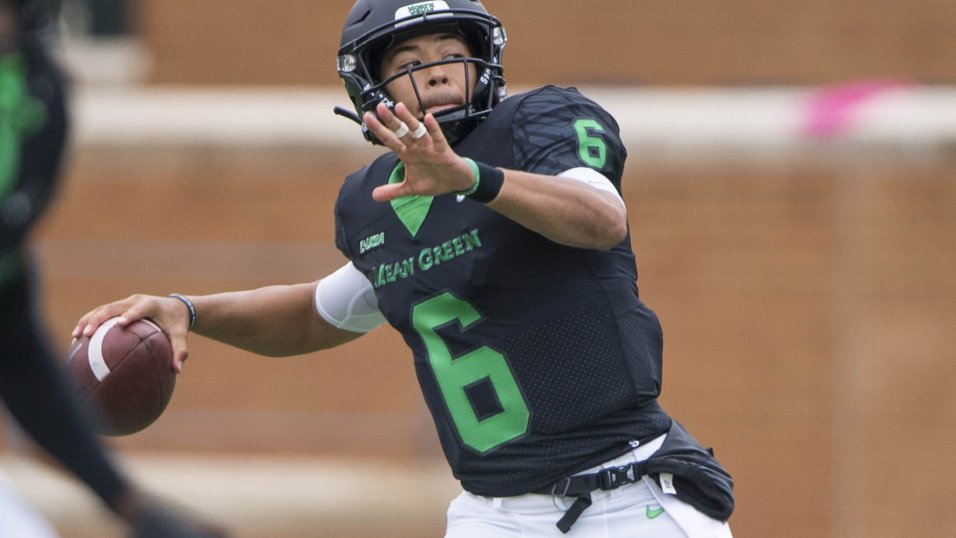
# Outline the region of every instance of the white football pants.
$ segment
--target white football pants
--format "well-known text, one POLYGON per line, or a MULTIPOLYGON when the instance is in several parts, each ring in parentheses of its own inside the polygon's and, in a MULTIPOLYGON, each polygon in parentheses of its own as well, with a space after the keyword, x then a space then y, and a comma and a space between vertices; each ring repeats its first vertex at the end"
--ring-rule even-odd
MULTIPOLYGON (((598 490, 592 493, 592 505, 588 507, 565 536, 555 525, 575 499, 536 494, 529 494, 517 497, 491 498, 464 492, 452 501, 448 510, 446 538, 543 538, 547 537, 594 538, 644 537, 663 538, 733 538, 729 525, 706 516, 673 495, 664 493, 652 478, 644 477, 643 481, 608 491, 598 490)), ((665 435, 622 456, 582 473, 587 474, 606 468, 617 467, 645 460, 659 448, 665 435)))

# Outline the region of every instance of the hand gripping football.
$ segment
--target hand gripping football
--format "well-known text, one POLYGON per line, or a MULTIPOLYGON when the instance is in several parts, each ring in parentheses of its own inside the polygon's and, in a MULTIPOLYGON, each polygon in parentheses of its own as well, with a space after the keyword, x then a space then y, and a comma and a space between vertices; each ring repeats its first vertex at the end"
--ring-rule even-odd
POLYGON ((124 327, 116 326, 117 318, 112 318, 99 326, 92 336, 78 338, 71 347, 67 362, 67 370, 78 387, 81 400, 90 404, 99 415, 99 433, 106 435, 128 435, 142 430, 150 425, 163 413, 173 394, 176 376, 172 369, 172 349, 167 337, 157 325, 147 319, 135 321, 124 327))

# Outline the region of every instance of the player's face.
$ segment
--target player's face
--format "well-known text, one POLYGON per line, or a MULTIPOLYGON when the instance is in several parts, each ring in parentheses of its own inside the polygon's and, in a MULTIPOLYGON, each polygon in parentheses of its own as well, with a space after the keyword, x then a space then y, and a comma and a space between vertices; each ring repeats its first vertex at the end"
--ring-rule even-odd
MULTIPOLYGON (((465 104, 466 98, 471 96, 476 83, 477 69, 472 63, 454 62, 414 71, 410 76, 399 77, 384 87, 390 97, 397 102, 403 102, 414 116, 423 117, 425 113, 436 113, 442 110, 465 104), (415 86, 421 97, 421 105, 416 95, 415 86)), ((428 34, 399 43, 386 51, 381 70, 382 80, 412 67, 439 61, 470 57, 472 53, 465 41, 459 36, 451 34, 428 34)))

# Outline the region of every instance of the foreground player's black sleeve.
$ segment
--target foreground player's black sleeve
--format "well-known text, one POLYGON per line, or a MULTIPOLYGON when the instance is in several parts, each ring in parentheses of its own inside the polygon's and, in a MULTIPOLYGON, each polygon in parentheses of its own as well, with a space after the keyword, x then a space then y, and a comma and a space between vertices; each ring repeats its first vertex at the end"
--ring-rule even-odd
POLYGON ((58 460, 71 472, 84 482, 111 508, 130 487, 105 455, 105 449, 91 431, 88 418, 83 415, 70 387, 46 343, 46 339, 31 305, 31 278, 23 265, 17 274, 0 285, 0 342, 4 343, 0 351, 0 396, 15 419, 34 441, 58 460))

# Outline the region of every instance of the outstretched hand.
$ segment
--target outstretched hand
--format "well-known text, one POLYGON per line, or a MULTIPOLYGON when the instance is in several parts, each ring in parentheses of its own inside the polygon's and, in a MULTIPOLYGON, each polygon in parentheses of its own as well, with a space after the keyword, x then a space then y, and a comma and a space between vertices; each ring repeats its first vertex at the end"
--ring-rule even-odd
POLYGON ((172 298, 137 294, 122 300, 97 307, 81 317, 72 333, 74 339, 84 336, 90 337, 103 322, 118 316, 117 325, 124 327, 137 320, 148 318, 158 325, 169 339, 173 352, 173 362, 170 366, 175 373, 182 373, 183 364, 188 357, 187 336, 189 329, 189 313, 184 304, 177 299, 172 298))
POLYGON ((376 109, 376 113, 367 112, 363 118, 367 126, 383 144, 394 152, 404 164, 405 176, 402 182, 377 187, 373 192, 373 199, 378 202, 386 202, 408 195, 437 195, 466 190, 473 185, 473 171, 464 159, 455 153, 444 135, 438 122, 432 114, 426 114, 422 121, 414 117, 403 103, 396 104, 394 111, 381 102, 376 109), (426 128, 423 132, 420 128, 421 124, 426 128), (403 123, 408 129, 402 128, 403 123))

